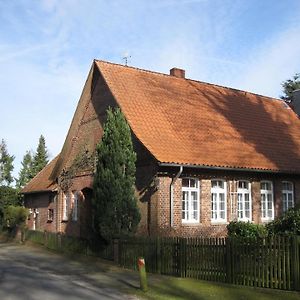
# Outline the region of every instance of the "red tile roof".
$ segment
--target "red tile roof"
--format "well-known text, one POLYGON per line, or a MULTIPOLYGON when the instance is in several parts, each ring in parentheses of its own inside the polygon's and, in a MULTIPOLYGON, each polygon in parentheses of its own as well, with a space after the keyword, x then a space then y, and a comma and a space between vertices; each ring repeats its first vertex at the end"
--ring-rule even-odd
POLYGON ((63 168, 67 168, 83 145, 88 146, 91 152, 99 139, 102 129, 95 111, 87 118, 88 122, 82 122, 90 104, 94 68, 98 68, 114 97, 124 114, 134 134, 156 159, 159 163, 170 163, 199 166, 268 171, 273 172, 296 173, 300 174, 300 121, 295 113, 281 100, 234 89, 192 80, 96 60, 89 74, 64 145, 61 154, 53 160, 34 178, 25 186, 22 192, 26 193, 56 190, 55 180, 63 168))
POLYGON ((49 178, 52 171, 57 161, 59 156, 57 156, 38 173, 22 190, 21 192, 25 194, 27 193, 42 192, 53 191, 57 188, 57 184, 51 180, 49 178))
POLYGON ((159 162, 230 168, 239 168, 300 173, 300 122, 296 114, 280 100, 247 92, 206 83, 172 76, 100 61, 95 61, 98 67, 134 133, 159 162))

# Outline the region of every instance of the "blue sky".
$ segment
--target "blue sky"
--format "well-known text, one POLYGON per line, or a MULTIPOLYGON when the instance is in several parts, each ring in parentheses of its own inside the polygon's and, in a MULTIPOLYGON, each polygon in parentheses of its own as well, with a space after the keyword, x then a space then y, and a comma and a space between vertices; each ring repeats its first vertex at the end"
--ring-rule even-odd
POLYGON ((276 97, 281 94, 281 82, 300 71, 300 0, 294 0, 160 0, 80 0, 0 0, 0 98, 1 104, 0 137, 6 140, 9 152, 15 156, 15 176, 17 176, 22 158, 27 150, 35 150, 40 134, 44 134, 51 158, 58 154, 62 146, 92 61, 95 58, 121 63, 125 53, 130 54, 129 65, 166 73, 174 66, 184 68, 187 77, 276 97))

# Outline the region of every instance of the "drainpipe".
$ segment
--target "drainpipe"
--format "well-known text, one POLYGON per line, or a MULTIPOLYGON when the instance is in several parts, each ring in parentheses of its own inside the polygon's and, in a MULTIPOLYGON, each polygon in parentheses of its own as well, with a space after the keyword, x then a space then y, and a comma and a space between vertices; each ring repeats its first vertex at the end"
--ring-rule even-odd
POLYGON ((174 208, 173 210, 174 202, 174 185, 176 181, 180 176, 181 175, 183 170, 183 166, 180 166, 179 172, 176 175, 172 180, 170 186, 170 226, 173 227, 174 227, 174 219, 173 214, 174 208))

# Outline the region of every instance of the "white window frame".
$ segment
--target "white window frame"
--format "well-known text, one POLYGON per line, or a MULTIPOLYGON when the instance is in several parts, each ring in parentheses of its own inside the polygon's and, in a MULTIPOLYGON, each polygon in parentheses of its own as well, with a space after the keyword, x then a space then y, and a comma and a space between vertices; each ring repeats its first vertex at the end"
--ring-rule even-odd
POLYGON ((294 186, 293 182, 289 181, 282 181, 282 209, 283 213, 292 208, 294 208, 295 201, 294 198, 294 186), (283 189, 283 186, 285 183, 290 184, 292 185, 292 189, 290 190, 283 189), (288 195, 292 195, 292 204, 290 207, 289 204, 288 195), (286 201, 284 201, 284 195, 283 197, 284 193, 286 196, 286 201))
POLYGON ((211 182, 211 223, 227 223, 227 184, 226 180, 222 179, 212 179, 211 182), (220 206, 220 194, 224 194, 224 218, 220 218, 221 213, 220 206), (224 188, 217 187, 213 187, 213 182, 216 182, 214 181, 219 181, 223 182, 223 184, 224 188), (213 194, 216 194, 216 204, 215 202, 216 207, 217 208, 213 209, 214 205, 213 198, 213 194), (215 211, 217 215, 217 217, 213 217, 214 213, 215 211))
POLYGON ((65 194, 64 192, 62 202, 63 202, 62 205, 62 221, 68 221, 68 217, 69 205, 70 197, 69 199, 69 194, 65 194))
POLYGON ((251 185, 250 181, 244 180, 239 180, 237 184, 237 213, 238 221, 249 222, 253 221, 252 220, 252 204, 251 189, 251 185), (245 195, 248 194, 249 196, 249 217, 246 217, 245 201, 246 199, 245 195), (242 182, 246 182, 248 185, 248 189, 243 188, 239 188, 239 183, 242 182), (241 203, 242 209, 240 211, 239 207, 239 202, 240 196, 239 196, 240 194, 242 199, 241 203), (241 211, 243 215, 242 219, 239 215, 239 212, 241 211))
POLYGON ((72 210, 72 220, 74 221, 78 221, 78 211, 79 197, 79 193, 80 192, 76 191, 72 193, 72 205, 73 203, 72 210))
POLYGON ((182 180, 195 180, 195 186, 197 187, 186 187, 182 186, 182 196, 181 203, 183 203, 183 193, 186 192, 188 193, 188 197, 187 204, 188 205, 187 210, 187 214, 185 214, 185 218, 182 218, 183 210, 181 207, 181 213, 182 223, 185 224, 194 223, 198 223, 200 219, 200 180, 196 178, 188 177, 184 177, 186 178, 182 178, 182 180), (198 207, 197 214, 197 218, 193 218, 194 213, 192 197, 192 192, 196 192, 197 197, 196 202, 197 200, 197 209, 198 207))
MULTIPOLYGON (((271 189, 269 190, 261 189, 261 186, 260 186, 261 202, 261 220, 264 222, 268 222, 274 220, 275 213, 274 204, 274 194, 273 183, 272 181, 264 180, 260 182, 260 185, 262 184, 263 183, 267 183, 271 185, 271 189), (265 195, 266 203, 265 202, 265 207, 267 207, 268 201, 268 195, 271 195, 272 203, 272 216, 270 217, 264 217, 264 207, 262 197, 263 193, 265 195)), ((266 215, 268 215, 268 207, 266 210, 266 215)))
POLYGON ((54 209, 53 208, 49 208, 47 214, 47 220, 48 222, 52 222, 54 219, 54 209), (51 210, 51 214, 50 212, 51 210))

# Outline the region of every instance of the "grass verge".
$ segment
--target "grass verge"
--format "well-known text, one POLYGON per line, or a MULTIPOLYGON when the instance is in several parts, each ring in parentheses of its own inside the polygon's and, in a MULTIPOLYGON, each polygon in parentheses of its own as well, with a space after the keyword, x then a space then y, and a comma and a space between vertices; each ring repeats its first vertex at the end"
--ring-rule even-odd
POLYGON ((152 299, 161 300, 165 299, 172 300, 170 299, 203 300, 209 299, 222 300, 283 300, 300 300, 300 293, 298 292, 277 290, 273 289, 248 287, 228 284, 224 284, 206 281, 183 278, 173 278, 165 276, 160 276, 161 280, 157 281, 158 277, 153 285, 150 282, 148 292, 144 293, 141 291, 136 291, 135 294, 141 298, 150 300, 152 299))

